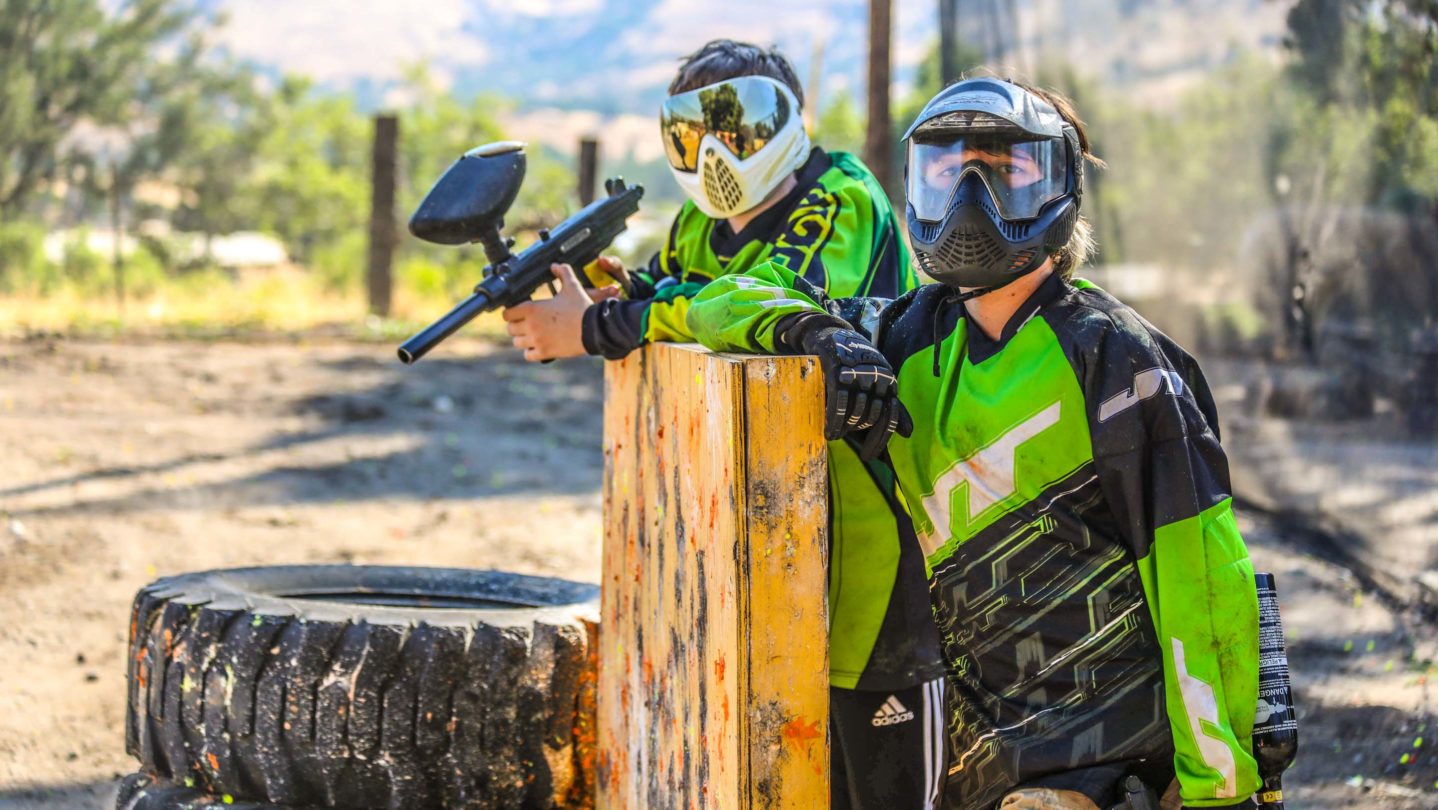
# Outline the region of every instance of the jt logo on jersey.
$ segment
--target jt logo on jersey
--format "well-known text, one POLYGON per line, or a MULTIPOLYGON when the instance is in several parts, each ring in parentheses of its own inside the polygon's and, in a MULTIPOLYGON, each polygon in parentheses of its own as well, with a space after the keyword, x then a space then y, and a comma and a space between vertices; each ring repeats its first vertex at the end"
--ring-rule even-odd
POLYGON ((1054 402, 969 457, 957 462, 936 479, 931 493, 923 498, 923 506, 932 524, 930 531, 923 533, 920 540, 926 554, 931 554, 942 545, 951 531, 950 508, 961 487, 965 487, 968 495, 966 522, 971 522, 986 510, 1013 495, 1016 489, 1015 453, 1018 447, 1059 422, 1062 403, 1054 402))

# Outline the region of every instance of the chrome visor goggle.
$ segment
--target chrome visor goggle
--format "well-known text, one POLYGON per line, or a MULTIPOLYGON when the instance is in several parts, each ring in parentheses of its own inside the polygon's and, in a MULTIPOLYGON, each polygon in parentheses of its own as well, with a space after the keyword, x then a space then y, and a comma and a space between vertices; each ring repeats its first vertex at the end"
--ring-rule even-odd
POLYGON ((681 171, 695 172, 698 164, 700 143, 705 134, 711 134, 741 161, 762 150, 797 114, 797 103, 790 90, 777 80, 758 76, 746 76, 717 83, 669 97, 661 107, 661 135, 670 166, 681 171))
POLYGON ((910 139, 907 160, 907 197, 918 219, 933 222, 943 219, 953 195, 964 178, 974 174, 986 185, 999 210, 999 215, 1008 221, 1036 218, 1043 206, 1069 192, 1069 159, 1066 143, 1061 139, 1018 139, 990 134, 953 137, 941 140, 910 139))

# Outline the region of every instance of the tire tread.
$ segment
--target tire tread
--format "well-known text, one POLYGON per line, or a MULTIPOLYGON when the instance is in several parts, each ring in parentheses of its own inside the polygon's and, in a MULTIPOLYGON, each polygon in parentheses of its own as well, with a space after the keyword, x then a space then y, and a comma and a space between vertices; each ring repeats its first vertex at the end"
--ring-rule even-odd
POLYGON ((124 780, 116 806, 120 810, 164 810, 220 804, 227 795, 235 807, 346 808, 350 809, 592 807, 594 791, 593 756, 578 731, 593 724, 592 696, 583 694, 595 657, 593 623, 584 609, 572 616, 537 607, 533 619, 428 623, 421 609, 410 623, 396 622, 391 607, 379 619, 361 606, 336 617, 333 606, 312 616, 303 603, 281 611, 253 604, 224 588, 224 571, 164 579, 138 592, 130 615, 126 749, 140 761, 142 772, 124 780))

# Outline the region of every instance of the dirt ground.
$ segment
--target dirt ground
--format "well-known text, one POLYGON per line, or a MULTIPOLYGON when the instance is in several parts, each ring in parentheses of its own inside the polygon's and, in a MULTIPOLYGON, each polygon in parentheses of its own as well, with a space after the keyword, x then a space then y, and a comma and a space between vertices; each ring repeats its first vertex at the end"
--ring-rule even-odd
MULTIPOLYGON (((193 343, 32 342, 0 345, 0 662, 0 808, 105 808, 114 779, 135 767, 123 751, 124 635, 131 595, 156 576, 211 567, 312 562, 396 563, 496 568, 597 582, 599 570, 602 374, 598 362, 573 361, 537 367, 482 342, 456 342, 411 369, 396 363, 390 345, 329 342, 193 343)), ((1406 608, 1365 591, 1349 571, 1316 555, 1306 535, 1255 512, 1240 517, 1258 565, 1277 574, 1298 690, 1303 754, 1289 779, 1292 807, 1438 807, 1438 721, 1429 684, 1438 654, 1438 632, 1406 608)))

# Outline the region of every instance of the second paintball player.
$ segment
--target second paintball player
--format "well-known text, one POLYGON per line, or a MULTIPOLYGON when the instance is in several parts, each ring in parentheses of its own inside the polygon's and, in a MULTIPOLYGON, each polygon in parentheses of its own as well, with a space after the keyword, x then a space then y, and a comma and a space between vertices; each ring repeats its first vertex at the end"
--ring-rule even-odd
MULTIPOLYGON (((802 122, 802 89, 790 64, 778 52, 727 40, 716 40, 684 59, 660 113, 660 132, 674 176, 688 197, 672 224, 662 249, 642 272, 621 273, 611 260, 606 268, 624 281, 625 299, 587 295, 568 266, 555 266, 563 288, 557 297, 516 306, 504 312, 510 333, 529 361, 594 353, 615 360, 652 341, 693 342, 686 320, 691 299, 715 278, 744 272, 763 262, 776 262, 836 296, 895 296, 917 285, 888 200, 867 168, 852 155, 812 147, 802 122)), ((829 591, 831 626, 830 667, 834 807, 916 809, 936 806, 942 775, 941 703, 942 669, 917 543, 899 543, 900 524, 907 526, 888 468, 861 459, 859 444, 840 441, 830 445, 831 541, 829 591)))
POLYGON ((1088 142, 1083 123, 1060 95, 995 79, 969 79, 946 88, 929 102, 907 134, 907 228, 919 265, 937 281, 890 302, 873 297, 836 300, 776 262, 709 284, 692 305, 689 324, 709 348, 817 355, 826 372, 828 428, 880 443, 895 429, 887 454, 921 537, 950 680, 948 805, 959 810, 1102 810, 1125 798, 1119 786, 1134 775, 1165 797, 1163 807, 1243 805, 1260 785, 1250 743, 1258 688, 1258 616, 1253 569, 1234 521, 1227 463, 1218 439, 1216 412, 1204 378, 1192 357, 1122 303, 1074 275, 1091 246, 1080 210, 1088 142))

